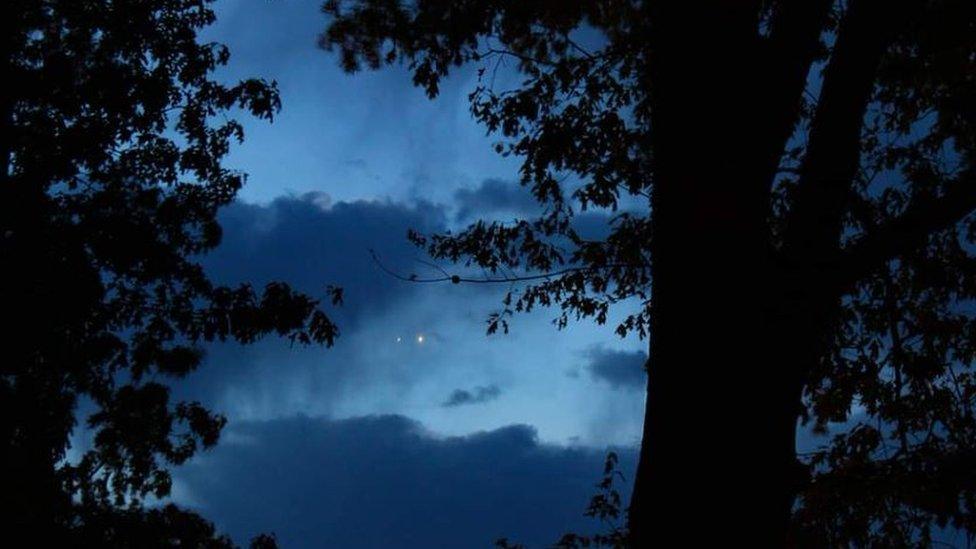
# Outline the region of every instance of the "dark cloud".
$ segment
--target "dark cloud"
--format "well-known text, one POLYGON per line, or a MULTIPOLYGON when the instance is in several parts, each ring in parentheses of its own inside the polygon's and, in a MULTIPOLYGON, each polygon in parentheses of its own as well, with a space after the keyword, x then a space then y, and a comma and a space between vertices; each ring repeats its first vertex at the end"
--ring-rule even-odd
POLYGON ((454 199, 458 209, 456 215, 456 222, 467 222, 477 219, 505 214, 512 216, 521 216, 538 212, 540 207, 527 188, 522 187, 516 182, 490 178, 482 181, 480 185, 473 189, 463 188, 457 190, 454 194, 454 199))
POLYGON ((572 226, 582 238, 589 240, 601 240, 606 238, 610 233, 611 226, 612 212, 602 211, 588 211, 577 214, 572 221, 572 226))
POLYGON ((216 280, 232 283, 244 280, 260 285, 273 280, 282 280, 314 295, 323 295, 325 286, 332 283, 345 289, 345 306, 334 313, 346 329, 365 312, 387 309, 399 296, 416 289, 414 285, 397 281, 379 269, 369 252, 375 249, 388 267, 405 272, 416 267, 415 260, 420 254, 406 239, 408 229, 431 232, 442 229, 446 223, 443 208, 425 203, 410 205, 388 201, 332 202, 325 193, 307 193, 301 196, 279 197, 266 206, 237 202, 222 210, 219 218, 224 231, 223 241, 217 249, 203 258, 204 267, 216 280))
MULTIPOLYGON (((603 451, 549 446, 538 442, 532 427, 517 425, 461 437, 439 438, 428 435, 419 424, 401 416, 375 416, 336 421, 303 417, 233 425, 229 438, 212 452, 178 471, 178 482, 192 502, 240 542, 260 531, 274 531, 283 547, 403 548, 422 547, 489 547, 496 538, 505 537, 536 547, 549 546, 565 531, 596 532, 601 526, 581 516, 602 472, 603 451)), ((630 479, 634 461, 632 449, 620 453, 625 476, 630 479)))
MULTIPOLYGON (((411 204, 389 201, 334 202, 323 193, 309 193, 299 196, 280 197, 265 205, 236 202, 219 213, 225 235, 220 246, 201 260, 206 270, 218 281, 231 284, 247 281, 259 286, 271 280, 281 280, 313 295, 322 295, 327 284, 337 284, 345 289, 344 305, 326 310, 340 326, 341 335, 334 348, 292 346, 287 340, 271 337, 245 347, 232 343, 209 345, 206 364, 174 389, 178 398, 202 401, 236 420, 279 417, 301 412, 322 415, 337 413, 337 408, 348 404, 365 413, 360 403, 365 401, 387 413, 413 398, 436 409, 453 388, 490 384, 482 374, 511 359, 501 359, 497 353, 513 354, 514 335, 488 349, 483 320, 501 298, 500 289, 484 285, 419 284, 398 280, 380 269, 368 251, 376 250, 384 266, 396 272, 428 274, 418 260, 426 256, 405 239, 408 228, 431 233, 445 229, 445 208, 422 202, 411 204), (474 346, 483 349, 471 356, 474 346)), ((531 352, 518 350, 520 360, 531 361, 531 352)))
POLYGON ((648 356, 643 351, 621 351, 609 349, 599 345, 590 348, 583 353, 588 361, 586 367, 592 377, 608 383, 614 388, 641 389, 645 387, 646 381, 646 375, 645 364, 648 356))
MULTIPOLYGON (((535 383, 526 373, 552 363, 553 354, 537 344, 516 348, 519 338, 556 338, 549 325, 549 311, 540 311, 535 318, 520 318, 516 333, 491 339, 485 337, 484 318, 501 301, 501 289, 490 285, 416 284, 395 279, 376 265, 368 250, 376 250, 384 265, 395 272, 429 274, 418 260, 426 257, 405 240, 408 228, 426 232, 445 230, 446 208, 423 202, 409 204, 387 200, 335 202, 322 192, 280 197, 266 204, 234 203, 220 212, 225 234, 221 245, 201 261, 216 280, 233 284, 246 280, 257 285, 279 279, 313 295, 323 295, 326 284, 337 284, 345 289, 345 305, 327 310, 340 327, 341 335, 334 348, 291 346, 287 340, 271 337, 246 347, 231 343, 208 346, 206 365, 175 387, 176 397, 204 402, 235 420, 280 417, 301 413, 328 415, 339 413, 395 412, 424 405, 443 411, 444 398, 457 404, 483 402, 495 397, 494 390, 471 389, 504 379, 513 407, 528 406, 518 395, 523 381, 535 383), (515 359, 523 365, 518 374, 505 373, 515 359), (468 391, 451 395, 456 388, 468 391)), ((591 335, 562 346, 567 363, 596 336, 595 327, 591 335)), ((596 227, 600 226, 594 215, 583 215, 596 227)))
MULTIPOLYGON (((405 239, 408 228, 431 232, 443 228, 445 216, 443 208, 424 203, 410 205, 388 201, 333 202, 324 193, 308 193, 301 196, 280 197, 266 205, 235 202, 219 212, 224 235, 219 247, 200 259, 208 273, 219 282, 233 284, 247 281, 259 287, 272 280, 284 281, 313 296, 324 297, 327 284, 340 285, 344 290, 344 304, 339 308, 327 307, 327 312, 340 326, 341 335, 335 349, 293 346, 288 341, 271 337, 245 348, 234 343, 214 344, 207 347, 207 364, 178 387, 178 396, 210 402, 221 408, 238 404, 225 402, 230 391, 254 412, 300 406, 292 401, 296 394, 317 394, 317 411, 327 410, 330 398, 349 388, 350 383, 363 386, 390 373, 354 343, 362 334, 380 332, 384 344, 398 335, 410 335, 427 325, 424 318, 398 313, 407 307, 416 310, 416 303, 426 301, 435 289, 397 280, 378 268, 369 251, 375 249, 389 268, 404 272, 415 269, 419 252, 405 239), (405 318, 404 325, 386 320, 389 316, 405 318), (255 409, 255 401, 264 403, 255 409)), ((418 349, 403 345, 400 363, 421 360, 418 349)), ((427 374, 432 370, 412 369, 411 378, 427 374)))
MULTIPOLYGON (((473 189, 467 188, 458 189, 453 195, 453 204, 457 208, 454 220, 455 224, 466 225, 477 220, 494 221, 509 221, 514 218, 529 219, 537 217, 543 211, 528 188, 521 186, 516 182, 490 178, 482 181, 480 185, 473 189)), ((613 216, 630 209, 623 207, 618 211, 595 209, 577 212, 572 219, 572 226, 582 238, 592 240, 604 239, 609 235, 613 216)), ((640 210, 636 209, 633 213, 639 214, 640 210)), ((635 206, 628 201, 626 205, 635 206)))
POLYGON ((476 387, 470 391, 463 389, 458 389, 454 390, 446 401, 441 405, 444 407, 453 407, 462 405, 484 403, 496 399, 501 395, 501 391, 499 387, 495 385, 481 386, 476 387))

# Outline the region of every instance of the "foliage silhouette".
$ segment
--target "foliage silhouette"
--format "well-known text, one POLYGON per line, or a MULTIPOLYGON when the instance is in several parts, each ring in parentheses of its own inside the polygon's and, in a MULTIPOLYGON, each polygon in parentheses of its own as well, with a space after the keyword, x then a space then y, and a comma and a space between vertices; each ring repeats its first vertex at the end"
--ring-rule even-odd
MULTIPOLYGON (((741 540, 757 545, 927 545, 936 525, 976 533, 975 377, 976 209, 976 3, 963 0, 857 0, 668 2, 625 0, 499 2, 494 0, 326 1, 323 10, 331 18, 320 42, 350 71, 405 62, 416 84, 435 98, 442 79, 460 65, 475 64, 480 80, 469 97, 472 115, 498 138, 497 152, 522 157, 521 182, 546 209, 540 217, 508 223, 480 221, 457 234, 409 235, 434 257, 486 269, 489 281, 522 281, 489 322, 489 332, 507 329, 511 313, 558 304, 560 328, 575 317, 607 322, 609 307, 625 299, 640 299, 645 307, 615 327, 621 336, 634 332, 649 338, 648 389, 642 447, 629 514, 630 545, 641 547, 693 536, 702 546, 741 540), (606 239, 584 239, 573 226, 574 215, 591 208, 614 212, 606 239), (797 424, 824 436, 819 450, 797 454, 797 424), (518 83, 506 89, 496 76, 505 62, 519 73, 518 83)), ((461 282, 467 278, 446 274, 442 281, 461 282)))
MULTIPOLYGON (((229 58, 225 46, 197 42, 197 32, 215 19, 208 0, 12 0, 2 5, 2 60, 0 184, 0 302, 6 321, 1 340, 5 353, 0 381, 3 515, 11 539, 31 539, 39 546, 231 546, 206 520, 172 506, 146 508, 145 498, 164 498, 172 488, 167 466, 183 463, 199 449, 213 447, 226 420, 195 402, 171 402, 167 380, 185 377, 201 363, 200 342, 231 339, 247 344, 269 333, 304 343, 331 344, 339 332, 314 299, 277 282, 260 289, 212 284, 195 259, 221 241, 215 212, 234 198, 245 176, 221 165, 233 141, 243 140, 243 126, 226 115, 238 110, 270 121, 280 104, 275 83, 252 78, 227 87, 210 77, 229 58), (91 446, 75 463, 64 460, 80 405, 94 410, 84 421, 94 437, 91 446)), ((254 540, 258 546, 274 546, 272 536, 254 540)), ((332 288, 328 297, 337 305, 342 292, 332 288)))

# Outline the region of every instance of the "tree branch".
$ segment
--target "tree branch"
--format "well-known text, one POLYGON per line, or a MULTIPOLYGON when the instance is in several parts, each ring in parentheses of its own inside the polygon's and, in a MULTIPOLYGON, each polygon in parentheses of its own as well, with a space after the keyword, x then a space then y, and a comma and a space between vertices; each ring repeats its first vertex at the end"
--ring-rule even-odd
POLYGON ((788 223, 785 238, 786 257, 793 263, 818 263, 826 260, 835 253, 839 246, 843 213, 860 160, 860 137, 864 114, 872 94, 876 69, 905 12, 904 2, 887 3, 881 0, 853 0, 844 17, 825 73, 822 89, 810 132, 807 151, 802 164, 796 202, 788 223))
POLYGON ((768 155, 764 178, 771 185, 775 171, 787 142, 793 132, 800 112, 801 98, 806 87, 808 74, 818 51, 820 41, 833 1, 829 0, 782 1, 777 7, 770 24, 771 30, 765 49, 769 57, 768 65, 770 71, 767 102, 771 115, 767 118, 770 122, 766 131, 768 155))
POLYGON ((887 260, 909 252, 923 245, 932 233, 951 227, 976 210, 976 168, 970 168, 961 176, 940 196, 917 200, 899 217, 875 229, 853 244, 840 252, 837 263, 840 269, 839 282, 840 288, 848 288, 872 270, 887 260))
MULTIPOLYGON (((549 279, 576 272, 597 271, 618 268, 648 268, 642 265, 622 264, 611 264, 589 267, 571 267, 559 270, 534 275, 473 278, 462 277, 458 275, 451 275, 439 267, 434 267, 444 274, 443 276, 427 278, 421 278, 414 274, 405 276, 392 270, 383 263, 374 250, 368 250, 374 262, 385 273, 401 281, 419 283, 437 283, 450 282, 456 284, 463 283, 507 283, 531 281, 549 279)), ((423 263, 430 266, 427 262, 423 263)))

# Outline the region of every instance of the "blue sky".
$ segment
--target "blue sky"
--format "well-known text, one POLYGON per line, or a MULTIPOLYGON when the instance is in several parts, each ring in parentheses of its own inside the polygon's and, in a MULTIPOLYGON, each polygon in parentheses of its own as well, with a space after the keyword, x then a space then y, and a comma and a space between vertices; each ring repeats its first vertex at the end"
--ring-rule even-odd
POLYGON ((246 142, 231 154, 226 164, 251 174, 238 202, 223 211, 224 243, 203 261, 214 278, 225 282, 283 280, 316 295, 331 283, 346 288, 345 306, 333 312, 343 332, 335 348, 299 348, 271 338, 252 346, 214 345, 202 369, 176 389, 180 396, 202 400, 231 419, 219 446, 177 471, 174 499, 203 512, 241 543, 259 531, 274 531, 286 547, 487 547, 501 535, 538 547, 554 541, 567 530, 595 528, 580 518, 609 448, 617 449, 630 479, 642 419, 644 342, 613 335, 614 320, 631 312, 624 304, 605 327, 583 322, 558 332, 550 323, 556 312, 544 310, 515 318, 510 335, 485 335, 485 319, 499 307, 505 288, 486 285, 418 285, 398 281, 378 270, 367 251, 374 248, 389 268, 405 273, 423 272, 422 255, 405 240, 407 228, 429 232, 462 227, 476 217, 503 219, 532 214, 536 207, 516 183, 518 161, 500 158, 491 149, 492 139, 468 115, 466 95, 473 85, 472 72, 461 71, 447 81, 434 102, 410 84, 409 74, 398 68, 351 76, 338 69, 335 58, 315 46, 325 22, 316 0, 220 1, 217 22, 203 37, 228 44, 233 56, 220 78, 259 76, 278 81, 284 108, 273 124, 245 120, 246 142))

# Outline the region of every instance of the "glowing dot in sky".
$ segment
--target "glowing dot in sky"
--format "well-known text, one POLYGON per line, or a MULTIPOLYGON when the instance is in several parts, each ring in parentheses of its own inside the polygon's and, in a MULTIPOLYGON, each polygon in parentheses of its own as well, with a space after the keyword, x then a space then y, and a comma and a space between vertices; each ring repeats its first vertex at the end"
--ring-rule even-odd
POLYGON ((424 336, 422 335, 418 335, 417 338, 417 343, 422 344, 424 341, 424 336))
POLYGON ((402 341, 402 337, 398 336, 397 338, 396 336, 396 342, 398 343, 402 341))

